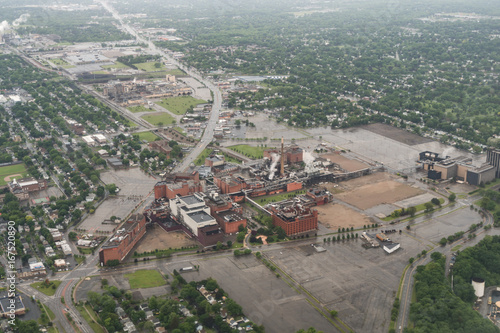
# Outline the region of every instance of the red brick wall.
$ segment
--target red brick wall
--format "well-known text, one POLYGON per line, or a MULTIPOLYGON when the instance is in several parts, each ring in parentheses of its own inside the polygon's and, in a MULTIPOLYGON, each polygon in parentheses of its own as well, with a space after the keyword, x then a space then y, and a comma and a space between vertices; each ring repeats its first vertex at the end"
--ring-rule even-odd
POLYGON ((164 185, 159 185, 154 187, 155 197, 155 199, 160 199, 158 198, 166 197, 167 195, 167 188, 166 184, 162 184, 164 185))
POLYGON ((287 236, 293 235, 309 231, 318 229, 318 213, 316 210, 312 210, 312 216, 304 217, 302 218, 300 217, 291 222, 284 221, 281 218, 274 214, 272 216, 274 226, 279 226, 283 228, 287 236))

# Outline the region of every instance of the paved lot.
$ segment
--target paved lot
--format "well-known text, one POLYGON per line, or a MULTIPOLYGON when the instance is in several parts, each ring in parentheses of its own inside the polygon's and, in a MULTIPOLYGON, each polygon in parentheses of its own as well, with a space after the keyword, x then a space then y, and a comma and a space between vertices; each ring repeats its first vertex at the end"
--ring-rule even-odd
POLYGON ((390 320, 390 311, 402 272, 410 256, 423 249, 423 245, 410 237, 397 235, 395 241, 401 240, 402 248, 389 256, 381 249, 362 249, 362 241, 358 240, 321 244, 326 248, 326 252, 312 254, 302 247, 266 252, 268 256, 305 288, 329 308, 339 312, 339 317, 350 326, 356 332, 387 333, 390 320))
MULTIPOLYGON (((463 208, 442 216, 432 219, 432 223, 430 222, 418 224, 412 228, 412 232, 419 237, 438 243, 441 238, 446 237, 460 231, 467 231, 470 225, 480 223, 482 219, 478 213, 469 209, 469 207, 465 206, 463 208)), ((460 207, 459 204, 456 204, 457 208, 460 207)))
POLYGON ((299 294, 289 287, 283 280, 276 278, 273 273, 253 256, 234 258, 234 257, 195 261, 188 263, 179 263, 168 265, 164 269, 171 274, 174 269, 178 270, 183 267, 195 265, 200 265, 199 272, 192 272, 182 273, 184 278, 188 281, 197 281, 212 277, 216 279, 221 287, 228 293, 231 298, 241 305, 248 318, 258 324, 264 324, 267 333, 295 332, 302 328, 306 329, 311 326, 325 332, 336 332, 335 328, 311 306, 307 302, 302 294, 299 294))
POLYGON ((116 225, 108 224, 102 224, 103 221, 113 216, 121 218, 125 218, 130 212, 133 209, 153 190, 154 184, 158 181, 145 174, 139 168, 132 168, 128 170, 111 170, 101 174, 101 178, 106 184, 115 183, 120 190, 118 195, 110 197, 97 208, 95 213, 86 218, 78 227, 93 233, 97 231, 112 232, 116 227, 116 225))

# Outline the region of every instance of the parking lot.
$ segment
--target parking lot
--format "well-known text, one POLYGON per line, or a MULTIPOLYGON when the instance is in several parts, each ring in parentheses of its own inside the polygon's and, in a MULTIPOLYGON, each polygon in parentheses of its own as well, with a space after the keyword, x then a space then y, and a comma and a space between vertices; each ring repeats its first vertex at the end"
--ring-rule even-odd
POLYGON ((212 277, 216 279, 221 287, 228 293, 230 297, 243 307, 245 315, 255 323, 264 325, 266 332, 272 333, 295 332, 301 328, 306 329, 311 326, 325 332, 337 332, 337 330, 306 301, 304 294, 299 294, 288 286, 282 279, 278 279, 273 273, 253 256, 218 258, 203 260, 198 260, 186 263, 169 264, 164 269, 171 274, 175 268, 178 272, 182 267, 200 265, 199 271, 181 273, 187 281, 198 281, 212 277))
POLYGON ((145 199, 152 190, 157 180, 147 175, 137 168, 133 168, 126 170, 111 170, 101 174, 101 178, 104 183, 109 184, 114 183, 120 190, 116 196, 111 196, 98 207, 94 214, 88 216, 77 228, 84 229, 92 233, 98 231, 111 233, 117 226, 116 224, 103 224, 102 222, 113 216, 123 219, 144 199, 145 199))

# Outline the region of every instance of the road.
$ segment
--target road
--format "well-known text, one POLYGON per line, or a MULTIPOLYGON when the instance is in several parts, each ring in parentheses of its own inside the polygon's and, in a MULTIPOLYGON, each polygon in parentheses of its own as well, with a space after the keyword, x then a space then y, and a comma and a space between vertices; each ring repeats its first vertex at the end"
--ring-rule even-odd
POLYGON ((195 148, 191 150, 189 154, 185 156, 184 160, 175 167, 174 172, 181 172, 186 170, 190 165, 212 141, 214 132, 222 105, 222 95, 218 87, 217 87, 210 81, 202 76, 193 69, 185 66, 172 57, 167 53, 155 46, 154 43, 141 37, 135 29, 123 21, 123 19, 115 9, 106 1, 99 1, 107 11, 111 13, 114 18, 119 21, 123 30, 135 37, 138 42, 148 45, 149 53, 161 55, 167 62, 172 63, 182 70, 188 75, 194 78, 207 87, 212 92, 213 96, 212 110, 205 129, 200 141, 195 148))
MULTIPOLYGON (((405 327, 408 325, 409 321, 410 308, 413 290, 414 280, 414 275, 419 265, 426 265, 431 261, 430 254, 433 252, 438 252, 446 256, 446 260, 445 273, 450 272, 449 265, 450 255, 453 251, 451 249, 458 245, 461 245, 461 250, 476 245, 479 241, 483 239, 486 234, 485 229, 480 229, 480 231, 475 233, 477 236, 471 240, 467 240, 467 231, 463 238, 445 246, 439 246, 428 252, 427 255, 420 258, 413 263, 404 274, 401 287, 400 308, 399 315, 395 326, 397 332, 403 332, 405 327)), ((483 211, 483 216, 484 226, 493 224, 494 220, 492 215, 488 211, 483 211)), ((472 201, 470 197, 468 200, 464 200, 463 204, 467 204, 472 201)))

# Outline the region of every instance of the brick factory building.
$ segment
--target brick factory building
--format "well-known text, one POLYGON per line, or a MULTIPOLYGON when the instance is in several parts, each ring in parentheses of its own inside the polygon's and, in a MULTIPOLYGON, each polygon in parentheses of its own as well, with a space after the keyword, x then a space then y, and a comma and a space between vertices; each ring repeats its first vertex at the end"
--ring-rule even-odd
MULTIPOLYGON (((285 164, 289 164, 298 163, 303 161, 303 149, 295 145, 291 145, 284 148, 283 155, 285 164)), ((268 149, 264 150, 263 155, 265 157, 272 159, 272 155, 275 154, 281 157, 281 153, 280 149, 276 148, 270 148, 272 149, 268 149)))
POLYGON ((224 232, 226 234, 237 233, 240 225, 247 226, 247 221, 242 215, 242 207, 238 204, 233 202, 228 196, 224 195, 220 195, 217 193, 212 193, 205 198, 206 203, 210 209, 210 213, 215 219, 224 232))
POLYGON ((127 256, 130 251, 144 235, 146 232, 146 217, 139 214, 131 216, 128 221, 123 224, 121 229, 119 229, 101 248, 99 254, 99 258, 101 265, 105 265, 108 260, 117 260, 120 262, 127 256))
POLYGON ((316 205, 322 205, 328 203, 330 200, 330 192, 325 189, 313 188, 311 188, 307 190, 306 195, 307 196, 311 198, 315 201, 316 205))
POLYGON ((32 177, 28 177, 30 178, 25 178, 17 180, 15 179, 7 184, 9 191, 13 194, 20 200, 25 200, 29 199, 29 193, 38 191, 43 190, 47 188, 47 180, 38 180, 32 177))
POLYGON ((202 192, 202 187, 200 183, 199 177, 199 173, 195 171, 196 172, 190 173, 178 173, 168 178, 164 181, 159 182, 154 186, 155 198, 156 199, 164 198, 171 199, 175 198, 177 195, 184 196, 198 192, 202 192))
POLYGON ((318 211, 297 203, 293 201, 287 201, 278 205, 271 205, 270 209, 272 213, 273 225, 283 228, 287 236, 292 236, 318 230, 318 211))
POLYGON ((169 144, 170 140, 161 140, 159 141, 154 141, 149 143, 149 147, 153 150, 157 152, 165 154, 168 160, 170 158, 170 154, 172 150, 172 149, 169 144))

